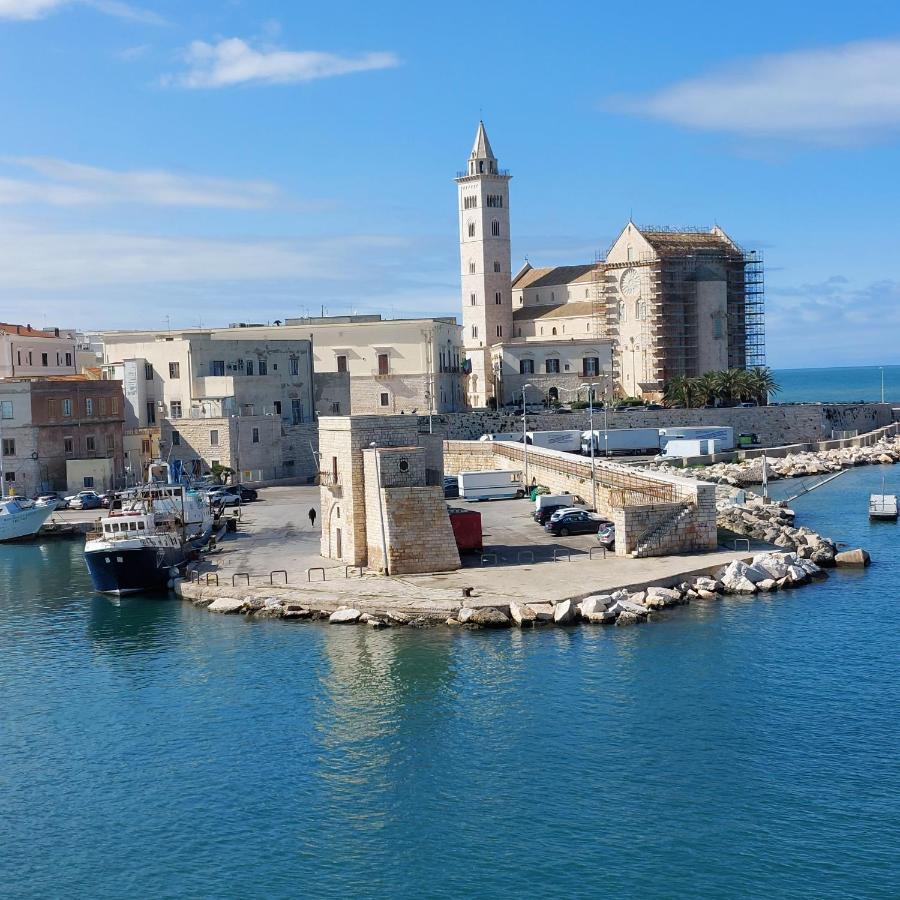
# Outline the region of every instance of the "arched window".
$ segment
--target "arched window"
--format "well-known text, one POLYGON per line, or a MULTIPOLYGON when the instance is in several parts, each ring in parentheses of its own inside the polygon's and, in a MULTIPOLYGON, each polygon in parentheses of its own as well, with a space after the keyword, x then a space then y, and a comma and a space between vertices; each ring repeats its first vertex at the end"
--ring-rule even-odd
POLYGON ((520 337, 522 336, 522 330, 520 326, 517 330, 517 336, 520 337))
POLYGON ((644 305, 642 301, 638 300, 635 304, 635 316, 636 320, 642 320, 644 317, 644 305))
POLYGON ((500 273, 501 271, 501 267, 500 262, 495 261, 494 264, 494 272, 496 273, 500 273))
POLYGON ((556 327, 553 327, 551 331, 551 335, 555 336, 557 334, 557 330, 556 327))
POLYGON ((476 270, 475 261, 470 259, 469 264, 469 273, 471 274, 475 274, 476 270))
POLYGON ((621 323, 627 322, 627 308, 625 302, 621 301, 619 305, 619 319, 621 323))
POLYGON ((589 332, 591 331, 591 323, 589 322, 587 323, 586 324, 586 331, 589 332))
POLYGON ((493 220, 491 226, 491 230, 492 236, 500 236, 500 224, 498 220, 493 220))
POLYGON ((559 392, 557 387, 550 387, 548 391, 548 397, 549 401, 554 402, 559 402, 559 392))
POLYGON ((475 236, 475 222, 468 222, 468 235, 470 238, 475 236))

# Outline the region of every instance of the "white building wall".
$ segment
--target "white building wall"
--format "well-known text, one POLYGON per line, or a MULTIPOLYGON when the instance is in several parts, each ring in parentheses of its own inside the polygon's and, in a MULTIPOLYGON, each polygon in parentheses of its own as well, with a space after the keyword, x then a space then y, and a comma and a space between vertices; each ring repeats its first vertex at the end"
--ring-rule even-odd
POLYGON ((77 374, 76 345, 74 340, 63 335, 56 337, 46 337, 42 331, 33 336, 3 331, 0 325, 0 377, 53 376, 77 374))

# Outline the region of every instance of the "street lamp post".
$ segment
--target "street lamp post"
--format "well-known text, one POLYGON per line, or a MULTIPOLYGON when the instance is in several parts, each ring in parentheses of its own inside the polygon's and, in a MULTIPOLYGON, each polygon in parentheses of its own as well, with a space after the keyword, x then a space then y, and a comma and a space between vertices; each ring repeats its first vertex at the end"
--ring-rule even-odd
POLYGON ((588 389, 589 407, 590 452, 592 493, 592 508, 596 513, 596 492, 595 469, 595 442, 593 412, 593 404, 594 388, 593 383, 584 383, 580 386, 588 389))
POLYGON ((881 401, 882 405, 885 401, 884 382, 884 366, 880 367, 881 373, 881 401))
POLYGON ((528 478, 529 474, 528 462, 527 425, 526 400, 526 390, 534 385, 530 383, 526 383, 522 387, 523 433, 524 472, 526 495, 529 490, 529 482, 528 478))

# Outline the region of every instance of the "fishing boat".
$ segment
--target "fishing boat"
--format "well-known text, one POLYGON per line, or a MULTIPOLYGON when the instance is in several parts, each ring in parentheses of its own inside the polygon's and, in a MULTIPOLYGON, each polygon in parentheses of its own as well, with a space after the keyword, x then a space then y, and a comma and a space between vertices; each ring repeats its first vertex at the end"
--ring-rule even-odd
POLYGON ((166 589, 209 537, 214 523, 213 512, 202 496, 185 485, 153 480, 128 492, 112 504, 108 516, 99 521, 99 528, 88 535, 84 550, 86 564, 96 591, 117 595, 166 589))
POLYGON ((35 536, 50 516, 56 507, 56 501, 46 501, 36 502, 18 497, 11 497, 0 500, 0 542, 27 539, 35 536))

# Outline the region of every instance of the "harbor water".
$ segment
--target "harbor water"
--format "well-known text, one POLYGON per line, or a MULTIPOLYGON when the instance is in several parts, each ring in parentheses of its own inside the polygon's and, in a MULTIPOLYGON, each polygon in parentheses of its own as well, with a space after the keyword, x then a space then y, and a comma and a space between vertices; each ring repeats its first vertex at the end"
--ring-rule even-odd
POLYGON ((900 365, 837 367, 814 369, 776 369, 773 374, 781 389, 774 397, 775 402, 809 403, 816 402, 879 402, 882 397, 882 375, 884 389, 883 394, 885 402, 900 404, 900 365))
MULTIPOLYGON (((496 633, 445 628, 386 630, 253 620, 210 614, 174 599, 112 599, 92 594, 76 540, 0 547, 0 804, 0 879, 4 897, 174 898, 607 896, 620 898, 896 897, 900 880, 900 721, 898 525, 868 523, 866 497, 881 486, 882 470, 874 467, 853 471, 795 502, 801 522, 844 542, 869 549, 875 561, 869 571, 835 571, 827 582, 762 598, 732 598, 675 609, 657 624, 626 628, 580 627, 496 633)), ((900 467, 885 469, 889 487, 900 491, 900 467)))

